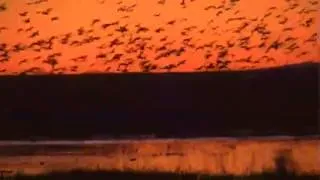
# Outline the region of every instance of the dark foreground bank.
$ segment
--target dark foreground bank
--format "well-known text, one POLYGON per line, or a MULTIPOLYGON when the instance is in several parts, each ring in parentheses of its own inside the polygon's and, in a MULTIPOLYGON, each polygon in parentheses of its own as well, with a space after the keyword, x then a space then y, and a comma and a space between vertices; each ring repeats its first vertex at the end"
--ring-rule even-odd
POLYGON ((31 176, 23 175, 17 175, 13 177, 8 177, 8 179, 27 180, 31 179, 35 180, 39 179, 57 179, 61 180, 68 179, 96 179, 94 180, 101 179, 111 179, 113 180, 118 179, 135 180, 133 179, 142 180, 151 180, 149 179, 157 180, 155 179, 164 180, 203 180, 207 179, 218 180, 237 180, 235 179, 244 180, 264 180, 268 179, 277 180, 314 180, 318 179, 318 175, 296 175, 293 173, 283 173, 279 172, 275 173, 267 173, 252 175, 244 176, 222 175, 218 176, 210 175, 192 174, 174 173, 156 173, 148 172, 144 173, 134 172, 116 172, 94 171, 90 172, 90 171, 84 172, 86 171, 76 171, 69 172, 56 172, 40 175, 31 176))
POLYGON ((291 135, 295 136, 311 134, 319 134, 317 117, 318 113, 318 72, 319 64, 311 63, 271 69, 242 72, 181 73, 147 74, 130 74, 81 75, 31 76, 7 76, 0 77, 0 139, 29 139, 42 137, 44 139, 66 139, 115 138, 154 134, 158 137, 236 136, 291 135))

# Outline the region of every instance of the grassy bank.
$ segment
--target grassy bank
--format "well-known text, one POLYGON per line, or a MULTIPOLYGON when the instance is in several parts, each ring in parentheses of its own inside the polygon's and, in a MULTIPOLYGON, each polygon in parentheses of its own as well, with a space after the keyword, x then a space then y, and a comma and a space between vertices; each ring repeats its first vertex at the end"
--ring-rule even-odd
POLYGON ((270 179, 293 180, 298 179, 305 180, 318 179, 318 175, 297 175, 293 173, 289 173, 278 171, 280 172, 270 173, 255 174, 244 176, 222 175, 217 176, 213 175, 189 174, 169 173, 149 172, 130 172, 108 171, 88 171, 75 170, 67 172, 51 172, 46 174, 36 175, 28 175, 18 174, 12 177, 8 177, 4 179, 19 179, 23 180, 36 179, 34 180, 41 179, 89 179, 126 179, 130 180, 135 179, 145 179, 152 180, 158 179, 165 180, 186 179, 190 180, 209 179, 215 180, 222 179, 220 180, 242 179, 240 180, 247 179, 270 179))
POLYGON ((320 170, 318 164, 318 139, 292 140, 257 140, 253 139, 243 140, 237 140, 192 139, 188 140, 176 140, 150 141, 150 140, 131 142, 115 142, 107 144, 90 144, 78 146, 68 145, 61 146, 51 145, 24 145, 0 146, 0 170, 4 169, 11 170, 13 174, 17 172, 22 172, 26 174, 40 174, 53 171, 69 171, 73 169, 96 170, 102 170, 106 171, 117 170, 124 172, 130 171, 151 172, 173 172, 223 174, 244 175, 269 171, 273 171, 286 168, 299 174, 311 174, 315 173, 320 174, 320 170))

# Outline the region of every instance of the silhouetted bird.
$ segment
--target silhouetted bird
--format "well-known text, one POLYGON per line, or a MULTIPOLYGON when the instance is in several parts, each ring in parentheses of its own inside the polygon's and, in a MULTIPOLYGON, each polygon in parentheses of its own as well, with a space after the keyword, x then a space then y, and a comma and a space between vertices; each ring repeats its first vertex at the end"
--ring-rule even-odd
POLYGON ((55 21, 59 20, 59 17, 53 17, 52 16, 51 21, 55 21))
POLYGON ((18 14, 21 16, 24 17, 29 13, 26 11, 18 14))
POLYGON ((7 7, 5 3, 1 3, 3 4, 0 4, 0 12, 7 10, 7 7))

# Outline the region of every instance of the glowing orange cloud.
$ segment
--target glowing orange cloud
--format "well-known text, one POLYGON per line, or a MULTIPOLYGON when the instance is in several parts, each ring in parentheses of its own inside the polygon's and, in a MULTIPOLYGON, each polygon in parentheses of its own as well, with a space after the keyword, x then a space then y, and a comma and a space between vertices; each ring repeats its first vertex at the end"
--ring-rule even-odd
POLYGON ((270 67, 309 61, 316 61, 320 60, 316 20, 318 15, 319 0, 183 0, 81 0, 65 0, 61 1, 47 0, 5 0, 0 2, 0 74, 38 73, 62 73, 107 72, 164 72, 168 71, 181 72, 251 69, 270 67))

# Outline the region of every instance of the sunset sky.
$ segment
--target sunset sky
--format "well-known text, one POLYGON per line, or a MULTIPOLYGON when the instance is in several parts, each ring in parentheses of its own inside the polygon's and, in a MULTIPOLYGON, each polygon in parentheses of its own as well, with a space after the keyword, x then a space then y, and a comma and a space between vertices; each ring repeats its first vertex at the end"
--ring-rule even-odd
POLYGON ((320 61, 319 33, 319 0, 185 0, 184 4, 179 0, 0 0, 0 74, 16 74, 25 73, 29 74, 58 73, 69 74, 101 72, 184 72, 249 69, 271 67, 308 61, 320 61), (54 62, 53 66, 45 62, 54 62))

